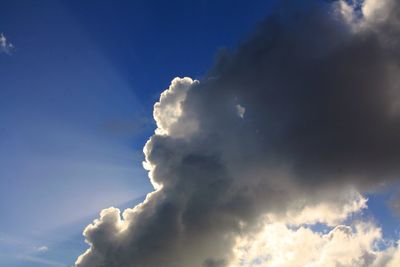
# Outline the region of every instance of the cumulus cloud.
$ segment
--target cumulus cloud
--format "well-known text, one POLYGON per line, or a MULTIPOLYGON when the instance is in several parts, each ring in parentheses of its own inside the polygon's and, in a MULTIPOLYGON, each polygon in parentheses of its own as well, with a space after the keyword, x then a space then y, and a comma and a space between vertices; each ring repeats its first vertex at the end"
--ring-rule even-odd
POLYGON ((198 126, 195 120, 182 122, 183 102, 184 104, 188 90, 194 85, 198 83, 198 81, 194 81, 189 78, 185 78, 181 79, 177 78, 171 82, 171 86, 161 94, 160 99, 154 106, 153 116, 157 125, 156 134, 168 136, 182 137, 189 136, 191 133, 196 131, 198 126))
POLYGON ((289 267, 297 266, 308 267, 381 267, 398 266, 399 262, 398 258, 400 254, 400 250, 394 244, 388 244, 384 250, 378 248, 379 244, 385 244, 385 240, 382 237, 381 229, 370 223, 364 223, 360 222, 351 226, 345 225, 338 225, 325 234, 321 232, 313 231, 309 228, 305 227, 300 227, 296 229, 289 228, 285 224, 275 223, 266 225, 260 233, 247 239, 240 239, 236 245, 237 257, 236 261, 232 266, 239 266, 248 267, 252 266, 289 267))
POLYGON ((155 188, 140 205, 122 212, 114 208, 104 209, 99 218, 85 229, 84 235, 90 247, 74 264, 78 267, 217 267, 237 266, 238 255, 243 266, 327 266, 394 266, 398 260, 398 250, 395 244, 382 251, 374 246, 382 238, 379 228, 367 223, 357 223, 346 226, 341 224, 353 214, 366 209, 366 201, 361 192, 373 190, 377 186, 395 181, 400 176, 400 119, 399 22, 400 8, 396 0, 385 0, 383 4, 372 0, 361 2, 361 15, 356 15, 356 8, 344 1, 310 1, 304 6, 300 6, 294 1, 282 1, 282 5, 260 25, 255 33, 233 53, 221 55, 206 77, 201 82, 186 78, 175 78, 154 107, 154 118, 158 127, 144 147, 145 160, 144 165, 155 188), (312 231, 308 225, 321 223, 334 228, 327 235, 312 231), (343 251, 343 241, 352 246, 349 251, 343 251), (307 239, 308 255, 300 243, 307 239), (281 249, 276 250, 271 242, 275 242, 281 249))
POLYGON ((297 206, 291 208, 286 211, 286 213, 277 217, 274 213, 266 213, 265 221, 278 222, 288 225, 314 225, 319 223, 328 226, 334 226, 344 221, 352 215, 358 213, 367 208, 367 199, 357 192, 344 190, 343 192, 338 192, 336 202, 325 202, 309 205, 301 205, 301 203, 297 202, 297 206))
POLYGON ((14 45, 8 41, 4 34, 2 32, 0 35, 0 53, 4 53, 10 55, 13 49, 14 49, 14 45))

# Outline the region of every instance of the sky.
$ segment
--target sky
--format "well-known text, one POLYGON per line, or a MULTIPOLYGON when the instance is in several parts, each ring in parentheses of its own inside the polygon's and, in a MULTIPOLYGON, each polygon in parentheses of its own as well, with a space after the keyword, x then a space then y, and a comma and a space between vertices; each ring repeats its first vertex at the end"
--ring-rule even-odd
POLYGON ((400 238, 398 171, 398 156, 396 104, 375 92, 381 88, 397 92, 398 57, 399 23, 387 9, 397 7, 395 0, 373 1, 312 1, 298 5, 293 1, 120 1, 2 0, 0 4, 0 222, 0 265, 12 267, 38 266, 119 267, 144 266, 187 267, 188 257, 193 267, 270 266, 392 266, 400 254, 396 243, 400 238), (343 252, 335 250, 335 243, 347 242, 363 260, 355 265, 354 259, 340 258, 343 252), (301 257, 300 240, 308 240, 310 259, 301 257), (389 120, 380 110, 394 104, 394 118, 389 120), (315 261, 321 247, 325 248, 326 258, 315 261), (373 42, 374 38, 389 41, 389 47, 373 42), (326 94, 313 88, 328 88, 326 94), (335 265, 329 265, 334 257, 339 258, 335 265), (372 124, 378 131, 369 130, 372 124))
POLYGON ((144 144, 155 128, 152 118, 152 106, 173 77, 185 75, 200 78, 207 70, 219 50, 232 47, 244 37, 268 11, 269 3, 260 0, 244 8, 241 1, 227 1, 216 4, 211 1, 192 3, 185 1, 117 1, 40 1, 0 1, 0 31, 7 42, 0 54, 0 136, 0 211, 2 215, 0 235, 0 265, 15 266, 43 266, 48 259, 50 266, 66 266, 73 262, 85 246, 81 232, 85 225, 90 223, 104 207, 133 204, 152 189, 142 165, 144 144), (66 234, 54 234, 61 228, 66 234), (35 251, 42 247, 48 247, 47 251, 35 251), (219 15, 227 10, 227 17, 219 15))

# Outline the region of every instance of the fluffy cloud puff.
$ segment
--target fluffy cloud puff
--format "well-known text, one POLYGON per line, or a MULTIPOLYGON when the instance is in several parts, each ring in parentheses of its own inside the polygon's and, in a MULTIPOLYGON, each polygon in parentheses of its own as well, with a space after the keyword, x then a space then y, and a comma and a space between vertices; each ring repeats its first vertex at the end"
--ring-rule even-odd
POLYGON ((235 249, 236 249, 237 260, 230 266, 255 267, 259 266, 278 267, 291 267, 295 266, 310 267, 390 267, 399 266, 399 262, 400 251, 395 244, 388 243, 382 237, 381 229, 370 223, 364 223, 360 222, 351 226, 343 225, 338 225, 327 233, 313 231, 307 227, 300 227, 296 229, 290 228, 284 224, 278 223, 266 224, 261 232, 244 239, 239 239, 235 249), (383 250, 378 248, 379 245, 387 247, 383 250))
POLYGON ((238 240, 248 240, 241 247, 250 247, 249 251, 259 251, 259 247, 267 249, 257 256, 241 256, 247 266, 258 266, 248 262, 266 259, 277 266, 297 266, 298 255, 285 265, 275 253, 264 237, 274 237, 277 231, 294 239, 295 255, 304 254, 296 240, 310 237, 310 254, 301 261, 308 266, 362 266, 380 261, 389 266, 396 261, 398 252, 394 246, 378 255, 372 244, 380 238, 380 232, 372 226, 335 227, 328 235, 313 232, 307 228, 291 229, 289 225, 302 225, 322 223, 332 226, 365 207, 365 200, 359 193, 393 181, 400 175, 400 140, 399 51, 400 29, 398 21, 400 9, 396 0, 385 0, 383 4, 372 0, 363 2, 359 15, 356 8, 343 1, 326 2, 310 1, 304 6, 292 1, 285 1, 236 52, 221 55, 215 65, 200 83, 189 78, 175 78, 154 107, 154 116, 158 127, 145 146, 145 167, 156 190, 148 195, 143 203, 122 213, 114 208, 103 210, 99 219, 85 229, 84 234, 90 247, 74 264, 78 267, 219 267, 232 266, 238 256, 238 240), (336 246, 341 242, 349 242, 354 248, 351 255, 346 255, 336 246), (320 252, 327 257, 315 257, 320 252))

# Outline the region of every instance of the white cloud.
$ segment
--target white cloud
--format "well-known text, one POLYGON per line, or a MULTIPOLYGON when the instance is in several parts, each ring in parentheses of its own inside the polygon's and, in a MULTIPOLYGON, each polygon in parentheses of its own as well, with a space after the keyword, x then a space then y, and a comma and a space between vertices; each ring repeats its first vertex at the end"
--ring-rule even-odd
POLYGON ((367 208, 367 200, 356 192, 352 191, 347 196, 347 203, 340 200, 343 196, 338 196, 339 203, 318 204, 313 206, 307 206, 297 212, 289 212, 283 217, 266 216, 260 230, 255 233, 238 236, 234 250, 235 260, 231 262, 230 267, 267 267, 363 267, 391 267, 398 263, 400 253, 398 247, 392 242, 383 239, 381 229, 371 222, 355 221, 350 221, 347 225, 343 224, 353 213, 358 213, 367 208), (324 231, 313 230, 312 226, 318 223, 324 224, 324 231), (382 244, 387 246, 383 249, 379 249, 382 244))
POLYGON ((244 107, 239 104, 237 104, 236 107, 237 114, 239 117, 243 119, 244 117, 245 111, 246 111, 245 107, 244 107))
MULTIPOLYGON (((235 260, 228 266, 233 267, 239 266, 244 267, 298 267, 389 267, 400 266, 400 250, 398 245, 390 240, 385 240, 382 235, 382 230, 371 222, 353 221, 346 225, 340 223, 348 217, 343 217, 336 226, 332 227, 325 225, 325 229, 332 229, 328 232, 315 231, 312 227, 299 224, 295 225, 291 219, 285 222, 284 220, 276 221, 269 220, 265 221, 260 231, 254 234, 238 236, 235 248, 235 260)), ((311 213, 322 217, 321 221, 328 221, 331 215, 324 218, 329 212, 318 207, 306 209, 311 213)))
POLYGON ((278 217, 273 214, 267 214, 267 218, 272 221, 276 222, 278 221, 283 222, 289 225, 302 225, 306 224, 311 225, 318 223, 326 224, 328 226, 335 226, 343 221, 353 214, 358 213, 367 208, 367 199, 357 192, 353 190, 348 190, 350 191, 338 192, 336 202, 324 202, 306 206, 302 208, 297 207, 289 210, 282 216, 278 217))
POLYGON ((358 31, 369 31, 374 29, 379 31, 379 25, 387 23, 389 21, 393 24, 399 24, 400 20, 396 16, 394 13, 397 7, 396 1, 392 0, 361 0, 359 1, 355 0, 350 2, 345 0, 341 0, 336 3, 336 9, 344 20, 351 26, 353 30, 358 31), (358 9, 360 9, 360 14, 356 14, 358 9))
POLYGON ((48 251, 48 247, 46 246, 38 246, 40 247, 36 247, 35 249, 37 252, 44 253, 48 251))
POLYGON ((0 35, 0 53, 4 53, 10 55, 12 52, 14 48, 14 45, 7 40, 6 36, 2 33, 0 35))
POLYGON ((390 9, 393 5, 393 2, 390 0, 365 0, 362 6, 362 11, 364 16, 367 21, 382 21, 387 19, 388 13, 390 9))
MULTIPOLYGON (((260 233, 248 239, 245 238, 239 239, 236 247, 237 261, 230 266, 241 266, 246 267, 257 266, 280 267, 292 267, 296 266, 309 267, 356 267, 375 266, 384 255, 390 258, 390 261, 396 260, 397 248, 392 246, 386 251, 380 251, 377 247, 378 242, 383 242, 381 229, 369 223, 357 223, 353 225, 338 225, 326 234, 314 231, 310 228, 304 227, 293 229, 282 223, 266 224, 260 233)), ((379 267, 389 266, 391 265, 382 265, 379 267)))
POLYGON ((187 93, 190 88, 199 82, 186 77, 184 78, 175 78, 171 83, 170 87, 162 93, 158 102, 154 105, 153 116, 157 125, 156 134, 174 136, 179 138, 180 137, 187 136, 186 137, 197 130, 197 123, 194 121, 187 121, 186 123, 180 122, 178 125, 178 120, 182 120, 182 105, 186 98, 187 93))

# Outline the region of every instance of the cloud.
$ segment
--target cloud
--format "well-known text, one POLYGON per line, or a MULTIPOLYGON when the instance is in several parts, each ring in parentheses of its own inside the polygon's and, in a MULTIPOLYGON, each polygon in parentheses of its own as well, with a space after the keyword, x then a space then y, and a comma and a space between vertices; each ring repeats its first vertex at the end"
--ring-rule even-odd
POLYGON ((8 41, 4 34, 2 32, 0 35, 0 53, 4 53, 10 55, 11 55, 12 52, 14 48, 14 45, 8 41))
POLYGON ((35 250, 38 252, 42 253, 46 253, 48 251, 48 247, 46 246, 38 246, 40 247, 36 247, 35 250))
POLYGON ((236 105, 237 114, 239 117, 243 119, 244 117, 245 112, 245 108, 239 104, 236 105))
POLYGON ((266 214, 267 221, 280 222, 289 225, 314 225, 318 223, 324 224, 328 226, 334 226, 344 221, 352 215, 358 213, 367 208, 367 199, 365 198, 357 192, 344 190, 343 192, 338 192, 337 198, 337 202, 324 202, 311 205, 298 205, 297 207, 289 209, 286 213, 278 217, 273 214, 266 214))
POLYGON ((161 94, 160 99, 154 106, 153 116, 157 124, 156 134, 160 135, 180 137, 190 136, 193 132, 197 131, 198 124, 194 120, 182 122, 183 104, 186 99, 187 93, 190 88, 198 83, 198 81, 194 81, 189 78, 185 78, 181 79, 177 78, 171 82, 171 86, 161 94))
POLYGON ((221 55, 205 79, 199 82, 188 78, 175 78, 154 107, 154 118, 158 127, 144 147, 145 161, 144 166, 156 191, 149 194, 144 202, 131 209, 123 211, 113 208, 103 210, 99 218, 85 229, 84 235, 90 247, 74 264, 78 267, 168 267, 235 266, 238 238, 250 239, 250 243, 273 249, 261 239, 266 224, 268 236, 272 236, 278 232, 296 239, 291 248, 282 243, 279 251, 264 251, 255 257, 246 256, 250 261, 263 259, 276 262, 275 266, 300 266, 293 260, 291 265, 280 265, 283 259, 277 254, 297 254, 310 266, 360 266, 380 261, 381 266, 392 266, 398 257, 395 244, 383 252, 373 246, 382 238, 379 229, 367 223, 342 226, 343 221, 367 206, 361 192, 374 190, 378 186, 396 181, 400 174, 400 142, 399 47, 400 34, 398 20, 400 8, 395 0, 386 0, 383 6, 370 0, 362 3, 361 16, 355 16, 356 9, 344 2, 309 1, 304 6, 292 1, 283 1, 281 6, 259 26, 256 32, 233 53, 221 55), (306 225, 317 223, 336 227, 327 235, 311 231, 306 225), (304 255, 300 241, 309 238, 310 255, 304 255), (346 252, 338 244, 351 243, 352 249, 346 252), (246 108, 241 116, 237 106, 246 108), (301 227, 294 231, 290 225, 301 227))
POLYGON ((385 267, 398 266, 400 251, 395 245, 390 244, 383 250, 378 248, 379 243, 386 243, 382 236, 381 229, 370 223, 359 222, 351 226, 345 225, 338 225, 326 234, 314 231, 306 227, 302 227, 295 229, 288 228, 285 224, 278 223, 266 224, 262 231, 248 240, 244 239, 239 240, 236 248, 238 257, 236 261, 232 266, 240 266, 244 267, 257 266, 290 267, 296 266, 309 267, 363 267, 367 266, 374 267, 385 267))

